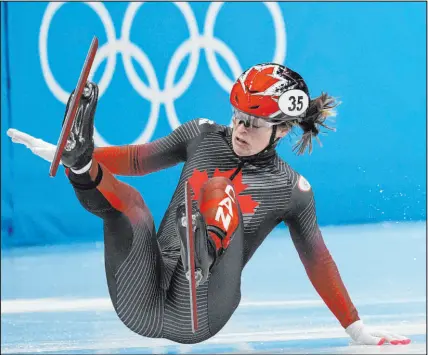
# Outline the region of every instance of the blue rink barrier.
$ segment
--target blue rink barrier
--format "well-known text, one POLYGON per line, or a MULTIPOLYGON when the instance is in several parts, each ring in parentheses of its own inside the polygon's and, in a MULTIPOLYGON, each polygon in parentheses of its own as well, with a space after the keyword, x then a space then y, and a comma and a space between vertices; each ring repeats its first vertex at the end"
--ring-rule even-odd
MULTIPOLYGON (((323 147, 315 146, 313 155, 297 157, 290 150, 295 137, 284 139, 278 149, 280 155, 309 180, 315 192, 319 224, 336 225, 399 221, 426 221, 426 3, 420 3, 157 3, 1 3, 2 51, 1 141, 2 177, 2 247, 90 241, 102 239, 102 222, 82 208, 61 169, 55 179, 48 178, 49 165, 22 146, 12 144, 6 134, 8 128, 13 127, 53 143, 57 141, 68 95, 74 87, 93 34, 99 37, 100 45, 94 78, 102 90, 96 117, 96 144, 100 146, 148 142, 168 134, 179 124, 198 117, 205 117, 222 124, 229 124, 231 116, 228 94, 232 84, 241 71, 256 63, 270 61, 280 62, 299 72, 307 81, 312 97, 326 91, 342 101, 336 123, 337 131, 321 137, 323 147)), ((120 178, 140 190, 158 226, 173 193, 180 171, 181 165, 143 178, 120 178)))

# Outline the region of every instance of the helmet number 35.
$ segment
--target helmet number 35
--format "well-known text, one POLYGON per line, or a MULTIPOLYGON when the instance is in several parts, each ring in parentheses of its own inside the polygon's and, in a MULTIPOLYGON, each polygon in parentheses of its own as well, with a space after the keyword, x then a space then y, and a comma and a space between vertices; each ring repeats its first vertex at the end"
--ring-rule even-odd
POLYGON ((303 96, 298 96, 297 105, 296 107, 296 97, 294 96, 290 96, 289 99, 291 101, 292 105, 288 107, 289 111, 293 111, 297 108, 298 111, 301 111, 303 106, 303 96))
POLYGON ((279 107, 281 111, 290 116, 298 116, 304 113, 307 109, 309 104, 309 100, 308 96, 304 91, 296 89, 287 91, 280 96, 278 103, 279 107))

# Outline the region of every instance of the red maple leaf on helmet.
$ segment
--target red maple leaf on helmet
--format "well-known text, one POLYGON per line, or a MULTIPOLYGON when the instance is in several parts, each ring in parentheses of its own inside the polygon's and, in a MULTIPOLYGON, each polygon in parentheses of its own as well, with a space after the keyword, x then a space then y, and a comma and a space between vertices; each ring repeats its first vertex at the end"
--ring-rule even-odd
MULTIPOLYGON (((232 182, 235 192, 238 197, 238 202, 241 208, 242 214, 255 214, 255 208, 260 204, 254 200, 251 195, 239 195, 249 186, 242 183, 242 170, 236 176, 232 182)), ((191 186, 194 194, 192 199, 198 201, 201 188, 209 178, 206 170, 202 171, 202 172, 195 168, 192 175, 188 180, 191 186)), ((234 169, 221 172, 217 167, 214 172, 213 177, 223 177, 230 178, 233 173, 236 170, 234 169)))
POLYGON ((296 83, 285 71, 287 69, 276 64, 262 64, 253 67, 242 74, 232 88, 230 96, 230 102, 238 110, 257 116, 268 118, 274 117, 281 113, 278 103, 279 96, 296 83))
POLYGON ((250 91, 255 92, 262 93, 264 92, 280 81, 281 77, 276 77, 272 74, 274 74, 274 66, 266 66, 259 68, 255 68, 251 70, 246 77, 244 84, 250 91))

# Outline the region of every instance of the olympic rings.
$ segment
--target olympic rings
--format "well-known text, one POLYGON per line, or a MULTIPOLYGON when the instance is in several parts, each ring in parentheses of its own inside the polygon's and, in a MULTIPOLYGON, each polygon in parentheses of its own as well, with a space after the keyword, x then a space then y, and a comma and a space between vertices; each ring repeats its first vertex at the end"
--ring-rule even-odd
MULTIPOLYGON (((207 12, 203 29, 203 34, 199 31, 194 13, 189 3, 178 2, 174 3, 183 16, 189 32, 189 38, 180 44, 172 56, 168 66, 163 87, 161 88, 154 68, 148 56, 135 44, 130 39, 130 34, 135 16, 144 3, 129 3, 124 16, 120 34, 120 38, 117 37, 112 18, 104 4, 97 2, 83 3, 87 5, 98 15, 106 31, 107 42, 100 47, 95 58, 89 79, 91 80, 97 69, 103 61, 107 59, 105 69, 99 81, 99 99, 104 94, 113 78, 118 54, 122 55, 125 72, 130 83, 136 92, 143 98, 151 103, 151 107, 148 119, 143 130, 132 144, 140 144, 150 141, 155 130, 159 115, 161 105, 165 105, 167 116, 171 129, 175 129, 181 124, 176 114, 174 102, 186 92, 191 84, 197 71, 201 50, 205 50, 208 66, 213 77, 223 90, 229 92, 233 83, 220 67, 215 54, 220 55, 228 65, 234 77, 238 77, 243 71, 238 60, 233 52, 225 42, 214 36, 214 30, 216 19, 223 3, 215 2, 210 5, 207 12), (140 78, 133 65, 132 59, 140 65, 148 79, 148 86, 140 78), (177 72, 182 62, 189 55, 188 65, 180 79, 174 83, 177 72)), ((47 45, 50 25, 55 14, 66 2, 53 2, 48 5, 42 20, 39 37, 39 48, 42 72, 48 87, 55 97, 61 102, 66 103, 70 94, 63 89, 55 79, 49 65, 47 45)), ((275 50, 272 62, 283 64, 286 54, 286 37, 285 24, 278 3, 266 2, 264 4, 272 16, 275 33, 275 50)), ((95 128, 94 135, 94 141, 97 146, 106 146, 110 145, 95 128)))

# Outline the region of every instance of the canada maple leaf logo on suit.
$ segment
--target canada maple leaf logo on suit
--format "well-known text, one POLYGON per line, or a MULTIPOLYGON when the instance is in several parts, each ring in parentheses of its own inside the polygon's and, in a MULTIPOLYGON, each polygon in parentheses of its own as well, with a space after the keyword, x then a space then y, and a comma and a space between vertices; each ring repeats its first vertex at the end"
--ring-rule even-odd
MULTIPOLYGON (((247 189, 248 185, 242 183, 242 171, 240 171, 232 181, 233 186, 235 191, 242 214, 255 214, 255 208, 260 204, 254 200, 251 195, 241 195, 241 193, 247 189)), ((200 172, 198 169, 194 169, 192 175, 188 180, 193 191, 194 192, 193 199, 194 200, 198 201, 201 188, 209 178, 206 170, 200 172)), ((236 169, 233 169, 221 172, 217 167, 214 172, 213 177, 225 177, 229 179, 236 169)))

